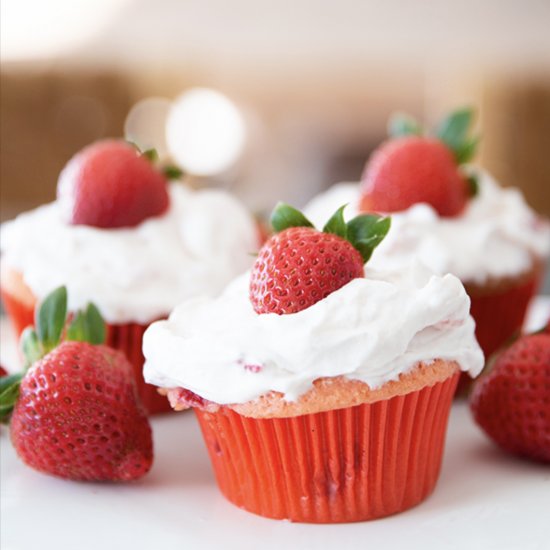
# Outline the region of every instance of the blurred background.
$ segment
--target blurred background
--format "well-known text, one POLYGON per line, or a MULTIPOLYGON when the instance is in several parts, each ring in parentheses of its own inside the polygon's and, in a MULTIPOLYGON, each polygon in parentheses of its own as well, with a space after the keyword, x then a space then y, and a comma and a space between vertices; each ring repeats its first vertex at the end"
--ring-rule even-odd
POLYGON ((550 216, 550 0, 447 0, 412 2, 405 0, 301 0, 270 2, 249 0, 1 0, 1 114, 0 134, 1 220, 21 211, 54 198, 58 173, 71 155, 92 141, 105 136, 125 136, 145 147, 153 146, 183 166, 197 184, 229 187, 256 212, 269 211, 277 198, 301 205, 317 192, 340 180, 358 180, 369 153, 385 137, 387 116, 394 110, 406 111, 432 124, 450 108, 472 103, 480 110, 477 123, 484 137, 478 160, 505 185, 520 186, 533 208, 550 216))

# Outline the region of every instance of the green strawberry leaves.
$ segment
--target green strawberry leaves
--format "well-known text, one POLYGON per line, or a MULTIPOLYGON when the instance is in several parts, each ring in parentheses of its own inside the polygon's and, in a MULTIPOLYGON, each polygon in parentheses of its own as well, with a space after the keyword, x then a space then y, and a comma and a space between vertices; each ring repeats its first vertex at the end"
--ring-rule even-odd
POLYGON ((21 333, 20 344, 25 361, 23 372, 0 378, 0 422, 7 423, 19 394, 20 383, 28 369, 35 363, 59 345, 65 329, 65 340, 85 341, 95 345, 104 344, 106 337, 106 326, 96 306, 92 304, 88 304, 85 310, 76 312, 66 328, 67 316, 67 288, 63 286, 54 290, 44 299, 35 312, 35 322, 36 328, 28 327, 21 333))
POLYGON ((437 129, 436 134, 439 139, 447 144, 451 149, 455 149, 464 141, 466 137, 473 119, 474 114, 472 108, 462 108, 453 112, 441 122, 437 129))
POLYGON ((172 165, 165 165, 162 169, 163 172, 166 178, 170 180, 182 178, 183 172, 179 167, 172 165))
POLYGON ((67 309, 67 291, 65 287, 59 287, 50 293, 45 299, 35 313, 35 322, 38 338, 46 353, 55 347, 61 338, 61 334, 65 324, 67 309))
POLYGON ((157 149, 151 148, 144 150, 136 143, 127 139, 126 142, 135 149, 139 154, 155 165, 161 165, 157 167, 167 179, 170 180, 180 179, 184 173, 179 167, 171 164, 164 164, 160 161, 160 157, 157 149))
POLYGON ((382 217, 376 214, 363 214, 354 218, 347 224, 348 230, 348 239, 355 248, 361 253, 364 263, 369 260, 374 250, 383 240, 389 231, 391 224, 391 217, 382 217))
POLYGON ((388 127, 388 132, 391 137, 400 137, 412 135, 422 135, 423 131, 422 126, 412 117, 404 113, 395 113, 390 116, 388 127))
POLYGON ((106 326, 97 308, 94 304, 89 303, 87 307, 84 311, 78 311, 75 315, 66 332, 66 340, 87 342, 96 345, 104 343, 106 338, 106 326))
MULTIPOLYGON (((470 135, 475 116, 475 112, 473 108, 469 107, 464 107, 454 111, 439 124, 435 132, 435 137, 445 143, 453 153, 458 165, 466 163, 473 159, 475 155, 480 141, 480 137, 470 135)), ((395 113, 390 118, 388 125, 388 132, 390 136, 394 138, 415 135, 419 136, 424 135, 424 131, 421 125, 412 117, 406 114, 400 113, 395 113)))
MULTIPOLYGON (((343 212, 347 205, 342 205, 330 218, 323 228, 322 232, 334 234, 350 242, 360 253, 365 263, 369 260, 375 248, 380 244, 387 234, 391 225, 391 218, 380 216, 376 214, 364 214, 356 217, 346 223, 343 212)), ((278 203, 271 216, 271 222, 275 232, 279 232, 292 227, 306 227, 313 228, 313 224, 298 210, 284 203, 278 203)))
POLYGON ((12 411, 19 394, 19 386, 24 374, 23 372, 12 374, 0 378, 0 423, 8 423, 12 411))
POLYGON ((300 211, 285 203, 279 202, 274 209, 270 217, 271 224, 275 232, 279 232, 292 227, 313 227, 313 225, 300 211))
POLYGON ((29 326, 23 332, 20 338, 20 345, 21 351, 25 360, 25 368, 28 369, 32 364, 40 359, 44 354, 43 346, 35 329, 29 326))
POLYGON ((325 225, 322 231, 326 233, 331 233, 341 237, 342 238, 347 240, 348 236, 348 230, 346 222, 345 222, 343 213, 347 205, 343 205, 337 210, 325 225))
POLYGON ((454 154, 456 160, 459 165, 469 161, 474 157, 479 141, 479 136, 468 136, 474 120, 474 110, 469 107, 456 110, 443 120, 438 127, 435 135, 448 146, 454 154))

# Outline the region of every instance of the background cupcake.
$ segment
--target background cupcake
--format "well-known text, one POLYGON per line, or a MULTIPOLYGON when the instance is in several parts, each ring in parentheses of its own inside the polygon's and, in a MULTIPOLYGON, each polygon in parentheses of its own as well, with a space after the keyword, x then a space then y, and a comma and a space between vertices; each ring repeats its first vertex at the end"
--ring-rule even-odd
POLYGON ((550 225, 528 207, 519 191, 512 188, 502 188, 485 172, 475 167, 464 165, 474 154, 478 139, 468 134, 473 115, 472 110, 462 110, 454 113, 440 125, 436 137, 426 137, 416 122, 408 118, 395 118, 389 126, 394 137, 379 147, 366 165, 361 183, 338 184, 312 200, 305 208, 306 214, 314 220, 320 219, 337 204, 349 203, 346 216, 352 217, 359 211, 371 210, 392 212, 393 225, 388 237, 377 252, 372 266, 403 267, 417 258, 438 274, 452 273, 460 278, 472 300, 472 314, 476 322, 476 336, 487 357, 521 328, 529 301, 535 294, 542 276, 543 265, 550 252, 550 225))
POLYGON ((182 183, 168 183, 166 176, 132 146, 119 141, 104 141, 88 147, 71 160, 60 177, 58 200, 21 215, 1 227, 2 270, 1 287, 3 300, 17 333, 33 321, 34 304, 60 285, 68 286, 69 310, 74 312, 93 300, 108 323, 108 344, 124 351, 134 366, 144 404, 152 413, 166 408, 166 400, 158 395, 155 388, 143 383, 141 342, 143 333, 150 322, 166 316, 176 303, 191 296, 215 295, 234 277, 251 265, 250 252, 258 248, 256 223, 240 203, 226 192, 219 190, 194 190, 182 183))
POLYGON ((474 324, 469 314, 469 299, 456 276, 435 277, 418 263, 403 269, 381 271, 362 267, 389 227, 389 221, 370 214, 345 223, 340 209, 326 225, 324 232, 315 231, 304 217, 285 208, 276 212, 274 227, 278 232, 262 248, 250 275, 240 276, 219 298, 187 301, 174 310, 168 320, 154 323, 144 335, 145 379, 162 387, 171 387, 167 394, 175 409, 195 408, 221 491, 234 504, 266 517, 321 523, 360 521, 396 513, 419 503, 433 490, 439 473, 448 414, 460 370, 468 370, 475 376, 482 367, 482 354, 474 337, 474 324))

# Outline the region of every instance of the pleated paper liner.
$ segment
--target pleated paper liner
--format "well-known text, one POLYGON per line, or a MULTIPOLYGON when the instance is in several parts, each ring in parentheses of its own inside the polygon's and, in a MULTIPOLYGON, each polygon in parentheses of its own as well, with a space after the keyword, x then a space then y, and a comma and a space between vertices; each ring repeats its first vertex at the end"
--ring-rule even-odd
MULTIPOLYGON (((516 285, 506 287, 500 290, 496 289, 485 292, 470 285, 464 285, 471 299, 471 314, 476 323, 476 337, 487 359, 497 350, 505 344, 522 329, 529 304, 539 288, 542 273, 537 269, 531 276, 516 285)), ((457 395, 465 395, 470 390, 473 380, 467 373, 462 373, 457 390, 457 395)))
POLYGON ((142 402, 149 414, 156 414, 172 411, 171 407, 166 397, 159 394, 157 387, 146 383, 143 377, 143 367, 145 359, 142 352, 142 346, 143 334, 149 325, 145 325, 134 323, 129 323, 125 324, 107 324, 107 337, 106 344, 116 349, 123 351, 133 366, 135 378, 139 394, 142 402))
MULTIPOLYGON (((168 399, 158 394, 157 387, 146 383, 143 377, 143 369, 144 357, 142 353, 142 341, 143 335, 148 326, 135 323, 127 323, 125 324, 107 324, 107 339, 106 344, 125 353, 127 357, 133 366, 138 391, 142 402, 149 414, 153 414, 171 411, 168 399)), ((34 324, 34 309, 16 299, 13 295, 2 290, 2 300, 14 329, 17 339, 27 326, 34 324)))
POLYGON ((433 490, 439 474, 450 407, 459 375, 455 374, 446 380, 414 392, 369 404, 288 418, 256 419, 243 416, 224 406, 214 413, 195 409, 205 440, 219 487, 227 499, 239 507, 264 517, 311 523, 355 522, 379 518, 403 511, 423 501, 433 490))

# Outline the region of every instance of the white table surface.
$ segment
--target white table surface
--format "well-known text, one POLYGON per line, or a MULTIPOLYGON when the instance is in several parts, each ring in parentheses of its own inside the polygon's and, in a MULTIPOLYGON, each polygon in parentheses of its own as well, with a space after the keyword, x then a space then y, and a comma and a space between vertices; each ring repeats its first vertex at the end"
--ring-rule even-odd
MULTIPOLYGON (((59 550, 140 549, 279 549, 367 548, 372 549, 489 549, 548 550, 550 546, 550 467, 517 459, 503 453, 493 446, 473 423, 465 403, 455 403, 452 410, 441 476, 435 491, 429 499, 410 511, 377 521, 343 525, 311 525, 269 520, 252 515, 229 504, 218 492, 195 417, 191 412, 169 414, 152 420, 155 448, 155 461, 151 472, 141 481, 126 485, 75 483, 40 474, 25 466, 17 459, 4 426, 0 438, 0 477, 1 485, 0 550, 54 549, 59 550)), ((2 361, 11 366, 15 360, 6 325, 2 323, 2 361)), ((539 301, 531 317, 534 321, 550 310, 550 300, 539 301)))

